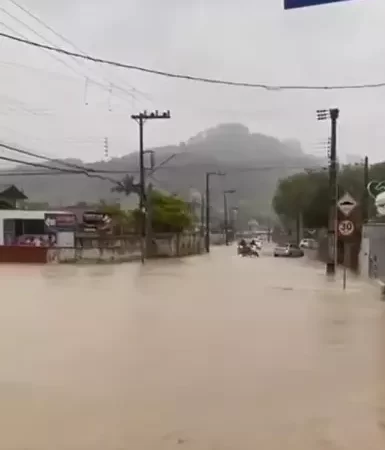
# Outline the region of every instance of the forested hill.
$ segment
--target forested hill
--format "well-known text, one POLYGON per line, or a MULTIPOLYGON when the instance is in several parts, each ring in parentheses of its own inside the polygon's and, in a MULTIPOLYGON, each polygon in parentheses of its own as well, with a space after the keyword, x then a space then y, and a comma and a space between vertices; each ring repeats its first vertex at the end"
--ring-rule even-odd
MULTIPOLYGON (((321 162, 313 156, 304 154, 299 142, 295 140, 281 141, 273 137, 251 132, 242 124, 223 124, 204 131, 176 146, 172 145, 155 149, 157 165, 174 154, 178 154, 157 171, 152 181, 157 187, 189 197, 191 190, 204 191, 204 172, 220 170, 227 173, 227 177, 217 178, 213 177, 213 201, 218 203, 221 199, 221 192, 224 187, 237 190, 234 199, 250 205, 254 208, 265 210, 269 209, 277 181, 281 178, 307 167, 313 167, 321 162)), ((43 201, 53 205, 67 205, 82 201, 93 202, 103 199, 107 201, 118 199, 118 194, 111 192, 111 182, 90 178, 83 175, 65 174, 52 176, 47 175, 2 177, 2 183, 12 183, 23 189, 31 201, 38 202, 43 201)), ((134 148, 133 153, 105 162, 97 162, 85 165, 82 161, 66 160, 74 163, 95 169, 138 171, 138 155, 134 148)), ((130 200, 135 203, 135 196, 130 200)), ((110 175, 119 179, 118 175, 110 175)), ((20 167, 14 170, 21 171, 20 167)))

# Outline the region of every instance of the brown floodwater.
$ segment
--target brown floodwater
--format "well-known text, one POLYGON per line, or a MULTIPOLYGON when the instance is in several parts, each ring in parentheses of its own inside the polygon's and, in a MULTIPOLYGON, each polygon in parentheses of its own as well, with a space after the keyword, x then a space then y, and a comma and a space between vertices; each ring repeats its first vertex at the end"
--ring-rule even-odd
POLYGON ((343 292, 341 280, 326 282, 323 267, 303 260, 276 259, 267 254, 258 259, 236 257, 234 248, 218 248, 207 256, 149 263, 144 267, 134 264, 114 266, 0 266, 1 303, 0 326, 0 450, 169 450, 180 448, 199 450, 340 450, 383 450, 385 446, 385 304, 379 300, 378 290, 358 280, 348 280, 347 290, 343 292))

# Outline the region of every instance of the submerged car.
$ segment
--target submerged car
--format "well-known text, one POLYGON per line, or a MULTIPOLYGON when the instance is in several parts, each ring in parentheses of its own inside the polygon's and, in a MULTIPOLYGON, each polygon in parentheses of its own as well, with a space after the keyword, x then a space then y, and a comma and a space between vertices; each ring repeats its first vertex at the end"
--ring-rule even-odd
POLYGON ((274 257, 300 257, 304 256, 304 251, 296 244, 287 243, 289 244, 279 245, 274 249, 274 257))

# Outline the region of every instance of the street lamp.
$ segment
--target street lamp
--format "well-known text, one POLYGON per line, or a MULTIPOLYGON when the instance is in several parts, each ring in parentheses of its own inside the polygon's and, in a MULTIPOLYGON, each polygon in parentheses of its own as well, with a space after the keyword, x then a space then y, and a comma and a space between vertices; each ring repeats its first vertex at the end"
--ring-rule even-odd
POLYGON ((225 239, 225 243, 227 247, 229 245, 228 230, 228 202, 227 197, 229 194, 233 194, 237 191, 234 189, 231 189, 223 191, 224 209, 224 221, 225 239))
POLYGON ((331 123, 330 152, 329 177, 329 210, 328 233, 328 260, 326 266, 326 273, 329 275, 334 275, 336 270, 338 253, 337 255, 338 248, 337 215, 338 188, 337 181, 337 154, 336 141, 337 121, 339 117, 339 109, 337 108, 326 110, 317 110, 317 120, 321 121, 330 119, 331 123))
POLYGON ((210 200, 210 180, 212 176, 225 176, 225 173, 219 171, 215 171, 213 172, 206 172, 206 188, 205 186, 206 193, 205 197, 206 205, 206 221, 205 240, 205 244, 206 252, 209 253, 210 251, 210 207, 211 209, 210 200))

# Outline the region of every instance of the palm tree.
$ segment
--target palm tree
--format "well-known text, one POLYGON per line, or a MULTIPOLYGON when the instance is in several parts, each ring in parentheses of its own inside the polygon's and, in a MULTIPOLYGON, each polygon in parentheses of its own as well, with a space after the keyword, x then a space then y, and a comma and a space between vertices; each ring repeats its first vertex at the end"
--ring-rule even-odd
POLYGON ((139 195, 140 191, 140 186, 139 184, 134 182, 134 177, 129 175, 125 175, 121 181, 117 183, 117 185, 111 188, 111 192, 123 193, 127 196, 128 196, 134 193, 135 194, 139 195))

